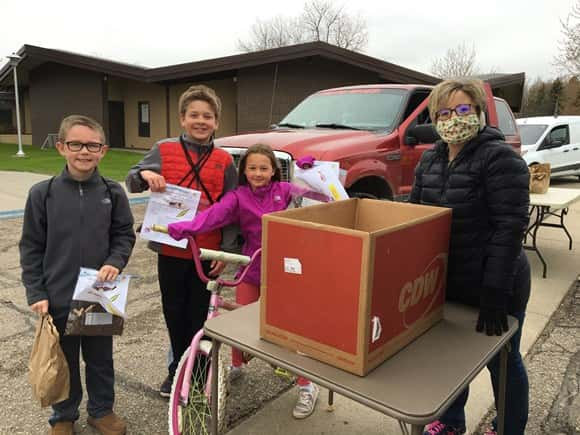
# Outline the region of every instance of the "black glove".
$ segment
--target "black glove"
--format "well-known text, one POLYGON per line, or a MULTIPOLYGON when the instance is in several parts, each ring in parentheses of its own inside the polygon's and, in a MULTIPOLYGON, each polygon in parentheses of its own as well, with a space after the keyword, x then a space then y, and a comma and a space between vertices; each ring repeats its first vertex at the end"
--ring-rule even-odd
POLYGON ((486 335, 490 336, 494 335, 501 336, 503 333, 508 331, 506 294, 505 290, 501 289, 487 287, 483 289, 483 293, 481 297, 481 304, 476 329, 477 332, 482 332, 485 330, 486 335))

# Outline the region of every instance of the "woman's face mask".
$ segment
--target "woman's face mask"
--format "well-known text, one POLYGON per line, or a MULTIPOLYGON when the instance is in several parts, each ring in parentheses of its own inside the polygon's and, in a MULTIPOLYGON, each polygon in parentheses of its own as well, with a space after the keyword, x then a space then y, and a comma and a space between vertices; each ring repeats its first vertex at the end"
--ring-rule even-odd
POLYGON ((472 113, 464 116, 453 116, 449 119, 445 120, 438 120, 436 124, 436 129, 443 141, 449 144, 455 144, 464 143, 474 138, 478 134, 480 127, 479 115, 472 113))

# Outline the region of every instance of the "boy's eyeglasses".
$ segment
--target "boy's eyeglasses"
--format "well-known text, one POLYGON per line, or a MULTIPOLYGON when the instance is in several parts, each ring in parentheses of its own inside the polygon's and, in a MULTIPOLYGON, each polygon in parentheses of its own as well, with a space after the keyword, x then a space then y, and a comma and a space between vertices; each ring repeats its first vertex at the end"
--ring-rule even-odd
POLYGON ((81 151, 84 146, 89 152, 96 153, 102 150, 103 144, 94 142, 85 143, 77 141, 67 141, 65 143, 68 149, 73 152, 77 152, 81 151))
POLYGON ((471 113, 472 109, 472 104, 460 104, 452 108, 445 108, 441 109, 436 112, 437 116, 437 119, 447 120, 451 118, 452 113, 455 112, 459 116, 465 116, 471 113))

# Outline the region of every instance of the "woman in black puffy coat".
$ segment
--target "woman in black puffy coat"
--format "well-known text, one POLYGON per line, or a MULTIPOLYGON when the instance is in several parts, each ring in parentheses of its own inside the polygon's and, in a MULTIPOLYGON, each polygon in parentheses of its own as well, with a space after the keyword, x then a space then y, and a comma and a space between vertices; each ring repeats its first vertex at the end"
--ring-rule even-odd
MULTIPOLYGON (((485 125, 486 95, 482 83, 478 80, 458 79, 444 81, 435 87, 430 95, 429 110, 441 139, 434 148, 424 153, 416 169, 414 185, 411 194, 411 202, 453 208, 448 265, 447 299, 479 307, 476 330, 487 335, 501 335, 508 329, 507 313, 519 320, 519 329, 512 339, 508 360, 505 424, 506 434, 513 435, 524 434, 528 412, 528 380, 519 349, 526 307, 530 292, 530 268, 522 246, 522 239, 528 223, 529 193, 528 189, 529 175, 525 162, 504 140, 502 133, 496 129, 485 125)), ((439 420, 425 427, 424 435, 455 434, 466 434, 464 407, 469 393, 467 388, 439 420)), ((497 401, 499 377, 499 356, 488 364, 495 396, 497 401)), ((442 352, 460 352, 460 349, 441 349, 442 352)))

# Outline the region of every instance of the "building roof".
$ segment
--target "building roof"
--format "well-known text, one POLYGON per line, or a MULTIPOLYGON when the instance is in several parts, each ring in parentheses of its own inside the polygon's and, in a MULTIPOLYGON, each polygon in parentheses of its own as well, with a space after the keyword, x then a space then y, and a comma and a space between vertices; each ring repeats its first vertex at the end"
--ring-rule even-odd
MULTIPOLYGON (((438 78, 409 69, 375 58, 318 41, 260 51, 156 68, 150 68, 118 62, 93 56, 83 55, 66 51, 46 48, 26 44, 16 53, 22 57, 18 66, 19 78, 21 71, 25 79, 20 81, 24 86, 28 71, 45 62, 53 62, 119 77, 154 83, 176 81, 262 65, 316 56, 344 63, 367 70, 375 72, 386 81, 407 82, 426 84, 434 84, 438 82, 438 78)), ((0 85, 11 80, 10 74, 11 68, 8 63, 0 71, 0 85)))
MULTIPOLYGON (((71 52, 24 44, 17 53, 23 58, 18 65, 19 84, 27 86, 29 71, 46 62, 53 62, 108 75, 150 83, 167 83, 205 78, 209 75, 234 74, 240 69, 312 57, 318 57, 343 63, 376 73, 379 79, 386 82, 433 85, 438 83, 441 79, 363 54, 348 50, 319 41, 223 57, 161 67, 149 68, 71 52)), ((495 93, 496 89, 509 89, 509 92, 499 93, 511 103, 512 107, 520 107, 525 77, 524 73, 517 74, 490 74, 478 77, 490 83, 495 93)), ((6 88, 12 84, 11 66, 7 63, 0 71, 0 86, 6 88)))

